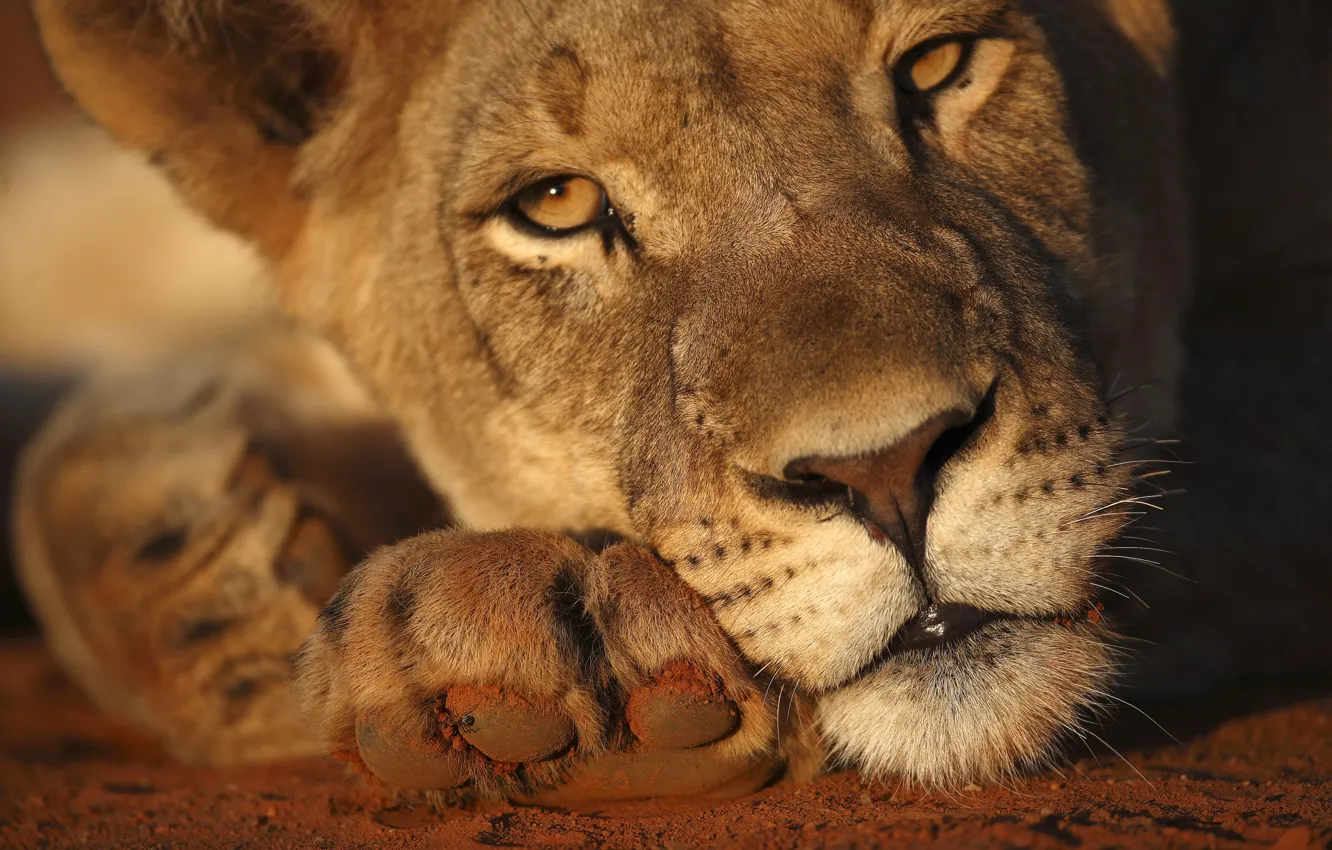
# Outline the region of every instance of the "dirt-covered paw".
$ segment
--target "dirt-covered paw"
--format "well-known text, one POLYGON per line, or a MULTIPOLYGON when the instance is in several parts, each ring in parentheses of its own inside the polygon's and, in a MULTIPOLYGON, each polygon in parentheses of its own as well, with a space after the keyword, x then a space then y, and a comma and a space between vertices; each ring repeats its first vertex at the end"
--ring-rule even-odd
POLYGON ((777 714, 740 664, 736 653, 700 600, 652 554, 623 545, 598 555, 563 536, 518 531, 492 534, 430 533, 378 553, 350 575, 327 609, 298 659, 298 686, 330 749, 397 789, 451 791, 453 796, 489 796, 556 804, 677 794, 744 793, 780 774, 784 761, 776 746, 777 714))

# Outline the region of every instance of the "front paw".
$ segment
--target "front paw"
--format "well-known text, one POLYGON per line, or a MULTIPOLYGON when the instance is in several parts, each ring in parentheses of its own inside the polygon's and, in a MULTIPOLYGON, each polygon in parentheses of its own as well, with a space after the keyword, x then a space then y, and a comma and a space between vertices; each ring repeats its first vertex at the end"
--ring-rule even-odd
POLYGON ((810 739, 791 730, 808 727, 802 704, 783 706, 780 730, 777 702, 757 686, 700 599, 650 552, 621 545, 597 555, 562 536, 514 530, 489 534, 432 532, 380 552, 351 574, 323 614, 297 660, 298 688, 329 749, 400 789, 452 791, 452 796, 500 797, 554 804, 683 794, 720 795, 748 793, 778 776, 794 754, 802 767, 816 761, 810 739))

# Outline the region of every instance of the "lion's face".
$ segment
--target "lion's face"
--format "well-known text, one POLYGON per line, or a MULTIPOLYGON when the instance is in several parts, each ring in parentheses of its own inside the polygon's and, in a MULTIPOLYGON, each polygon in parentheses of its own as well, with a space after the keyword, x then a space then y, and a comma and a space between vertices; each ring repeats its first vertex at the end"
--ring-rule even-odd
POLYGON ((1098 193, 1049 35, 1026 8, 996 0, 837 2, 512 1, 451 10, 399 89, 389 53, 351 64, 341 109, 311 143, 297 180, 309 209, 280 265, 286 308, 330 336, 403 425, 424 469, 468 524, 610 530, 647 541, 702 595, 755 668, 819 699, 822 726, 837 751, 867 768, 936 782, 996 773, 1040 759, 1107 680, 1111 666, 1097 614, 1097 556, 1123 525, 1133 466, 1118 459, 1124 432, 1105 404, 1106 386, 1123 373, 1134 376, 1169 324, 1103 305, 1131 299, 1136 259, 1107 237, 1106 196, 1098 193))

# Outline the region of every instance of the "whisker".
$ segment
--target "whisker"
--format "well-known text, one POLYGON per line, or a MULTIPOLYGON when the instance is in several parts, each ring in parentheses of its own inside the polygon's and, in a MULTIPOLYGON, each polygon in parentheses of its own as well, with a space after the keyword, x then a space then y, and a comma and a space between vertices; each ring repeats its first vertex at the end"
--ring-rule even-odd
POLYGON ((1157 790, 1156 786, 1135 766, 1106 741, 1094 732, 1090 730, 1084 730, 1087 734, 1092 736, 1124 762, 1128 766, 1150 787, 1154 790, 1157 790))
POLYGON ((834 513, 825 517, 818 518, 815 522, 820 524, 830 522, 840 517, 850 515, 849 509, 844 506, 834 513))
POLYGON ((949 799, 957 807, 965 809, 975 809, 976 805, 969 805, 965 803, 951 792, 946 786, 940 786, 937 790, 949 799))
MULTIPOLYGON (((1173 555, 1177 553, 1157 547, 1141 546, 1106 546, 1103 551, 1111 552, 1122 551, 1147 551, 1160 553, 1168 555, 1173 555)), ((1118 539, 1141 539, 1139 538, 1132 538, 1124 537, 1118 539)))
POLYGON ((770 691, 771 685, 776 681, 775 678, 770 678, 769 682, 764 692, 763 701, 764 706, 766 706, 767 702, 768 695, 770 691))
POLYGON ((1158 477, 1164 476, 1172 474, 1174 470, 1165 469, 1163 470, 1158 470, 1136 476, 1131 480, 1135 483, 1158 477))
MULTIPOLYGON (((1124 522, 1120 527, 1119 532, 1122 532, 1131 528, 1139 527, 1139 525, 1147 514, 1143 512, 1131 519, 1124 522)), ((1146 529, 1151 527, 1142 526, 1142 528, 1146 529)))
POLYGON ((1116 468, 1124 466, 1160 464, 1173 465, 1195 465, 1192 461, 1179 460, 1175 459, 1148 458, 1150 459, 1131 460, 1121 461, 1106 465, 1109 468, 1116 468))
POLYGON ((1068 522, 1059 527, 1062 530, 1067 530, 1067 526, 1075 525, 1082 522, 1099 519, 1103 519, 1123 517, 1134 518, 1140 518, 1147 515, 1145 512, 1122 512, 1124 513, 1101 514, 1087 515, 1068 522))
POLYGON ((1113 398, 1116 394, 1118 385, 1120 380, 1123 376, 1122 372, 1116 372, 1114 377, 1109 387, 1106 392, 1107 398, 1113 398))
POLYGON ((1127 434, 1135 434, 1149 429, 1156 424, 1157 418, 1154 417, 1125 432, 1127 434))
MULTIPOLYGON (((558 45, 542 33, 531 8, 524 2, 519 2, 519 5, 523 10, 531 26, 527 32, 544 42, 549 48, 557 48, 558 45)), ((542 59, 539 53, 536 49, 530 49, 529 52, 535 59, 542 59)), ((521 30, 522 26, 517 28, 521 30)))
POLYGON ((1151 500, 1162 498, 1158 495, 1150 495, 1146 496, 1132 496, 1109 503, 1086 513, 1078 518, 1080 519, 1092 516, 1106 510, 1123 505, 1135 505, 1152 508, 1158 510, 1165 510, 1162 506, 1153 504, 1151 500))
POLYGON ((1167 439, 1148 437, 1135 437, 1126 439, 1122 441, 1121 446, 1126 447, 1136 447, 1149 445, 1158 446, 1183 445, 1184 441, 1180 439, 1171 438, 1167 439))
POLYGON ((1126 556, 1116 555, 1109 553, 1098 553, 1082 557, 1087 560, 1095 560, 1101 558, 1110 558, 1131 561, 1160 567, 1160 563, 1152 560, 1131 556, 1126 556))
POLYGON ((1122 590, 1126 592, 1140 605, 1145 609, 1150 609, 1151 607, 1143 598, 1129 587, 1122 583, 1118 583, 1118 585, 1122 590))
MULTIPOLYGON (((1122 634, 1115 634, 1114 639, 1116 641, 1126 643, 1140 644, 1146 646, 1157 647, 1162 645, 1159 642, 1140 637, 1122 634)), ((1121 683, 1120 687, 1128 688, 1137 687, 1131 684, 1121 683)), ((1121 649, 1126 653, 1131 652, 1131 650, 1125 649, 1121 649)))
POLYGON ((1100 554, 1098 555, 1082 556, 1086 559, 1091 560, 1098 558, 1107 558, 1134 562, 1150 566, 1166 574, 1191 584, 1200 584, 1197 580, 1171 570, 1163 566, 1158 562, 1136 557, 1110 554, 1100 554))
POLYGON ((1169 489, 1154 481, 1140 482, 1159 496, 1168 497, 1186 495, 1188 491, 1183 488, 1169 489))
POLYGON ((1106 401, 1107 405, 1112 405, 1135 392, 1148 388, 1154 388, 1160 384, 1156 381, 1150 381, 1138 384, 1115 393, 1115 384, 1119 378, 1116 378, 1116 382, 1111 385, 1106 401))
POLYGON ((996 778, 996 783, 1002 788, 1014 796, 1032 799, 1048 796, 1048 795, 1028 793, 1021 790, 1016 780, 1012 777, 996 778))
POLYGON ((1094 582, 1089 582, 1090 586, 1115 594, 1125 599, 1133 599, 1130 595, 1121 591, 1105 585, 1094 582))
MULTIPOLYGON (((1098 755, 1090 746, 1087 740, 1086 734, 1081 730, 1075 727, 1071 727, 1071 731, 1079 737, 1082 741, 1098 767, 1102 766, 1098 755)), ((1082 773, 1080 769, 1078 773, 1082 773)))
POLYGON ((1139 713, 1161 731, 1169 737, 1172 741, 1181 746, 1185 746, 1184 742, 1179 739, 1154 718, 1142 709, 1129 701, 1108 692, 1095 690, 1091 693, 1114 701, 1130 708, 1139 713))

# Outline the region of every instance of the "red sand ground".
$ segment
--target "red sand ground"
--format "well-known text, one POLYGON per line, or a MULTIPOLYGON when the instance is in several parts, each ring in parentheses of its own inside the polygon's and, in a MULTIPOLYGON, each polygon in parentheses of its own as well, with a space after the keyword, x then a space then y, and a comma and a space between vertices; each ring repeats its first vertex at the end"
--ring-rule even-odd
POLYGON ((0 847, 276 848, 516 846, 654 847, 737 846, 762 848, 945 845, 1019 847, 1218 847, 1273 845, 1288 850, 1328 846, 1332 841, 1332 698, 1283 699, 1273 692, 1245 693, 1161 718, 1188 742, 1120 747, 1129 760, 1088 755, 1062 769, 1006 788, 968 788, 950 795, 863 784, 854 775, 832 775, 809 787, 772 789, 754 797, 721 805, 647 803, 579 813, 500 807, 484 812, 434 812, 401 807, 336 764, 319 760, 224 772, 176 766, 147 740, 100 717, 33 641, 0 642, 0 847))

